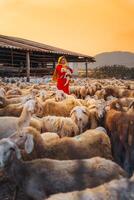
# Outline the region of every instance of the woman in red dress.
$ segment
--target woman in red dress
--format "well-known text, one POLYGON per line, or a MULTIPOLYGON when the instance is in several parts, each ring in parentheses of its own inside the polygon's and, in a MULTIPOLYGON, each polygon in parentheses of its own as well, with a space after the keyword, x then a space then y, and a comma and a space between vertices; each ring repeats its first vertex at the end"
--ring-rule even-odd
POLYGON ((69 94, 69 85, 70 81, 69 81, 68 77, 71 77, 71 75, 73 72, 73 70, 67 66, 67 61, 65 57, 64 56, 60 56, 62 57, 59 57, 58 62, 58 64, 55 69, 53 77, 53 80, 57 81, 57 87, 59 90, 63 90, 65 93, 69 94))

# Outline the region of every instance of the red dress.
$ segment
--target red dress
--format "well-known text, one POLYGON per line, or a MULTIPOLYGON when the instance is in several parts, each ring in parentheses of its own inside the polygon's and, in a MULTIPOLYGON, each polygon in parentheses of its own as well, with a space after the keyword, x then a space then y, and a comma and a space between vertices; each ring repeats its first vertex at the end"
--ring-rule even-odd
MULTIPOLYGON (((63 90, 65 93, 69 94, 69 81, 67 85, 65 85, 65 84, 67 80, 64 76, 65 76, 66 72, 62 72, 62 70, 60 69, 65 68, 63 66, 59 64, 59 65, 56 66, 56 72, 58 76, 57 81, 57 87, 59 90, 63 90)), ((70 71, 72 74, 73 72, 73 70, 71 68, 67 67, 70 71)))

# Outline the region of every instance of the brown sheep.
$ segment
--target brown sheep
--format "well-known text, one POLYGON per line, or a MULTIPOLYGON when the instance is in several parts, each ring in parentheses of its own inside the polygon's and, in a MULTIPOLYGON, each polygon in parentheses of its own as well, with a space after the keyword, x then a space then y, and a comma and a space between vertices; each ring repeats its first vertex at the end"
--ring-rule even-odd
POLYGON ((21 188, 27 196, 33 199, 37 200, 41 200, 48 197, 50 195, 55 194, 61 192, 70 192, 76 190, 82 190, 86 188, 91 188, 97 186, 114 179, 119 179, 122 177, 128 177, 124 170, 115 163, 109 160, 103 159, 105 158, 95 157, 90 159, 61 161, 49 159, 39 159, 31 161, 25 162, 21 161, 21 156, 20 151, 18 147, 15 142, 14 142, 9 138, 0 140, 0 168, 4 169, 6 173, 10 180, 15 180, 17 186, 21 188))
POLYGON ((107 110, 105 123, 107 128, 110 135, 111 140, 112 144, 112 149, 114 157, 117 163, 124 167, 129 173, 131 173, 133 168, 133 164, 134 162, 133 157, 134 151, 133 153, 134 139, 134 112, 130 111, 131 107, 130 107, 128 111, 126 112, 122 110, 122 105, 118 102, 113 102, 109 111, 108 112, 107 110))
POLYGON ((14 88, 10 90, 9 89, 6 93, 6 96, 13 95, 22 95, 22 91, 18 88, 14 88))
POLYGON ((60 116, 69 117, 70 115, 71 110, 76 106, 81 105, 81 104, 77 99, 73 98, 69 99, 71 98, 67 99, 66 99, 60 102, 56 102, 50 99, 51 100, 47 100, 43 103, 42 101, 43 112, 42 115, 38 116, 41 117, 50 115, 55 116, 53 115, 57 116, 60 116))
POLYGON ((88 91, 88 86, 86 84, 85 86, 81 86, 80 89, 79 93, 80 91, 80 98, 85 99, 86 95, 87 97, 88 91))
POLYGON ((28 96, 21 96, 14 98, 6 99, 8 98, 0 96, 0 108, 3 108, 11 104, 15 104, 24 103, 33 97, 30 95, 26 95, 28 96))
POLYGON ((22 111, 23 107, 24 106, 20 103, 18 104, 12 104, 8 105, 3 108, 0 109, 0 116, 12 116, 19 117, 22 111))
POLYGON ((24 151, 24 159, 29 160, 37 158, 49 158, 61 160, 75 159, 79 159, 90 158, 97 156, 103 157, 109 159, 113 160, 111 153, 111 146, 109 138, 106 133, 103 132, 105 131, 95 129, 93 130, 89 130, 78 136, 72 138, 68 137, 54 139, 50 142, 49 143, 43 139, 40 133, 35 129, 31 127, 28 127, 23 130, 24 134, 32 134, 33 136, 35 147, 32 153, 27 156, 24 151))
POLYGON ((88 189, 80 191, 76 191, 67 193, 62 193, 53 195, 46 199, 47 200, 85 200, 133 200, 134 194, 134 175, 131 179, 123 178, 119 180, 113 180, 108 183, 106 183, 92 189, 88 189))
MULTIPOLYGON (((16 104, 10 104, 6 106, 5 107, 0 109, 0 116, 10 116, 19 117, 23 109, 24 104, 20 103, 16 104)), ((42 115, 43 109, 42 105, 41 104, 36 97, 37 104, 38 102, 38 107, 40 107, 40 113, 39 111, 38 115, 42 115)), ((28 100, 32 99, 31 98, 31 97, 27 99, 28 100)), ((25 103, 25 102, 26 101, 22 102, 25 103)))

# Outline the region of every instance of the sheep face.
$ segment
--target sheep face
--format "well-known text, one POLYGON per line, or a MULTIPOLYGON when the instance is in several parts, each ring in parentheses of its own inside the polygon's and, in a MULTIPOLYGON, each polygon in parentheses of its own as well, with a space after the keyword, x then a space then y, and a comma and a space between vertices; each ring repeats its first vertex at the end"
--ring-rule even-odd
POLYGON ((4 98, 0 96, 0 108, 2 108, 6 106, 6 102, 5 98, 4 98))
POLYGON ((32 100, 27 101, 24 106, 28 111, 29 113, 33 114, 37 112, 37 113, 41 113, 43 109, 42 108, 41 104, 36 100, 34 99, 30 99, 32 100))
POLYGON ((21 101, 22 104, 24 104, 28 101, 34 98, 30 95, 23 97, 21 101))
POLYGON ((123 107, 119 101, 117 100, 113 101, 111 103, 109 102, 107 102, 105 109, 107 111, 112 110, 110 109, 114 109, 118 111, 123 111, 123 107))
POLYGON ((100 89, 102 90, 99 90, 94 94, 98 96, 98 99, 104 99, 104 98, 106 94, 106 93, 105 89, 100 89))
POLYGON ((87 107, 81 106, 76 106, 71 112, 70 114, 72 119, 77 125, 79 128, 80 133, 82 133, 87 126, 88 126, 89 120, 89 113, 87 109, 85 108, 87 107))
POLYGON ((6 92, 4 88, 0 88, 0 97, 3 97, 4 98, 6 94, 6 92))
POLYGON ((63 100, 67 98, 66 97, 65 93, 61 90, 57 90, 55 94, 55 100, 58 102, 63 100))
POLYGON ((47 91, 42 89, 43 90, 40 90, 39 94, 42 100, 46 100, 45 99, 47 95, 47 91))
POLYGON ((134 100, 133 100, 128 107, 128 111, 130 111, 134 112, 134 100))
POLYGON ((16 155, 16 156, 19 160, 21 157, 20 151, 16 145, 16 144, 12 142, 9 138, 5 138, 1 140, 0 143, 0 168, 3 168, 7 165, 10 158, 13 152, 15 151, 16 155))
POLYGON ((25 106, 25 109, 26 107, 29 112, 34 112, 35 105, 35 101, 36 100, 32 99, 28 101, 27 101, 24 106, 25 106))
POLYGON ((0 140, 0 168, 4 168, 12 158, 13 153, 15 152, 17 159, 20 159, 21 157, 20 151, 18 147, 18 146, 23 149, 25 148, 26 153, 31 153, 34 147, 33 137, 34 136, 30 134, 26 131, 28 130, 23 129, 24 133, 23 136, 18 136, 18 134, 15 134, 13 135, 9 138, 5 138, 0 140))
MULTIPOLYGON (((105 103, 106 105, 105 101, 103 102, 98 103, 100 102, 98 102, 97 106, 98 114, 98 118, 100 119, 104 117, 105 111, 105 103)), ((99 100, 98 99, 98 101, 99 101, 99 100)))
POLYGON ((18 133, 15 133, 11 136, 10 137, 13 142, 19 146, 19 148, 24 149, 25 149, 26 153, 28 153, 28 154, 32 152, 34 147, 34 140, 33 135, 30 134, 30 131, 28 127, 24 128, 23 128, 21 133, 23 134, 20 136, 19 137, 18 133))

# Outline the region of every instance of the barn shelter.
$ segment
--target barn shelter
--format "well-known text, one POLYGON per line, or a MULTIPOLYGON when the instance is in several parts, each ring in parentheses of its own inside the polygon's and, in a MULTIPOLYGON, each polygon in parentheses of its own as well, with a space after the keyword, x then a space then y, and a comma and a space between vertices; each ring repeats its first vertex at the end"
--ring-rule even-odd
POLYGON ((11 76, 26 76, 28 82, 30 79, 30 75, 32 76, 36 76, 51 75, 53 72, 56 63, 59 56, 63 55, 67 58, 68 62, 83 62, 85 63, 86 75, 87 76, 88 71, 87 64, 90 62, 95 62, 95 60, 93 57, 86 55, 70 51, 44 44, 32 41, 25 39, 15 37, 0 35, 0 76, 11 76))

